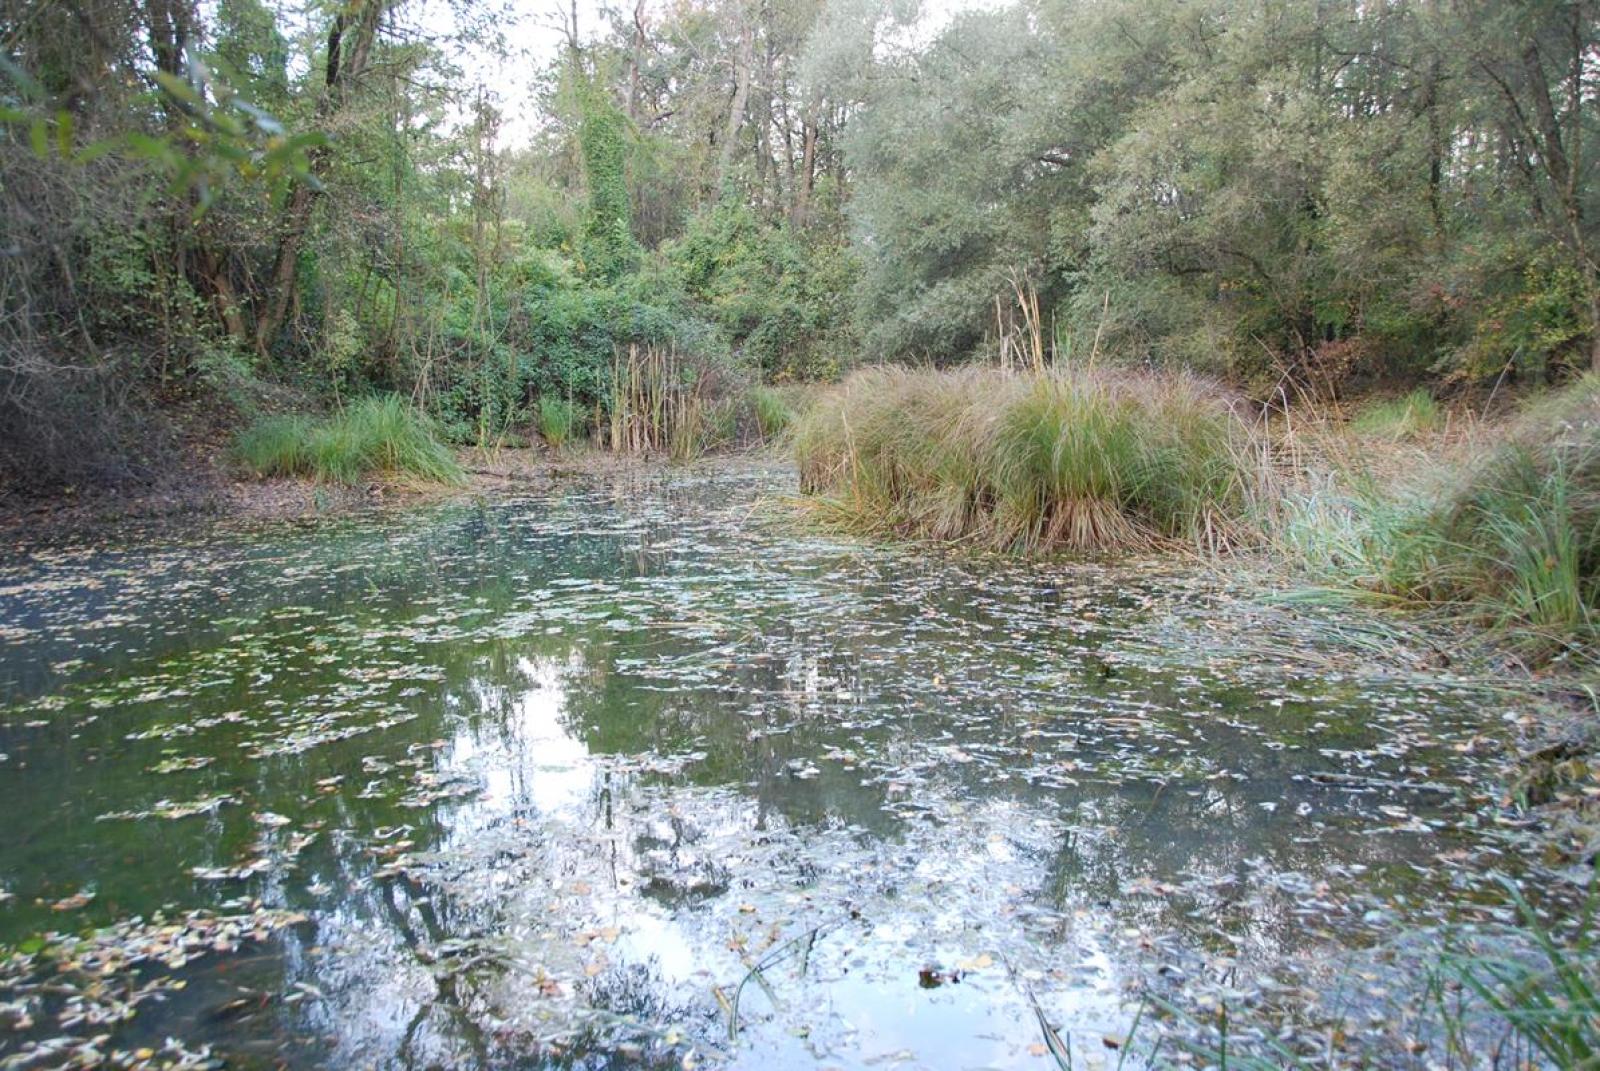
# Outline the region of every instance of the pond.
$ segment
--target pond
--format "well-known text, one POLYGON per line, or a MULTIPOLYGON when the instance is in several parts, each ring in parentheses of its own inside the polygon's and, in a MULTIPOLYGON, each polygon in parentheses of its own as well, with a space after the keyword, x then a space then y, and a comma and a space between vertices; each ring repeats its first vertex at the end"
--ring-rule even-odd
POLYGON ((0 1064, 39 1067, 97 1052, 127 1063, 221 1060, 238 1067, 1053 1067, 1048 1021, 1087 1067, 1140 1064, 1141 993, 1207 1008, 1228 999, 1283 1027, 1343 1016, 1351 1048, 1404 1055, 1412 991, 1437 927, 1509 917, 1487 876, 1524 865, 1485 805, 1509 701, 1419 662, 1401 640, 1354 615, 1292 609, 1187 565, 1028 564, 833 541, 775 521, 769 504, 794 486, 789 470, 736 465, 576 479, 554 491, 247 529, 214 522, 12 551, 0 563, 0 945, 15 946, 0 983, 0 1064))

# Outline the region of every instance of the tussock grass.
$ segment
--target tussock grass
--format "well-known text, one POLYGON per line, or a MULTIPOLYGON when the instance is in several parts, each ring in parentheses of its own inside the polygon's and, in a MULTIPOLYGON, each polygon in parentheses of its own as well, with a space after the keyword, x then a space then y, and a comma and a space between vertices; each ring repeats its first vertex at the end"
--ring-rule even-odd
POLYGON ((1455 605, 1509 636, 1538 656, 1594 644, 1597 606, 1600 602, 1600 378, 1590 376, 1530 408, 1493 443, 1450 473, 1436 492, 1424 496, 1374 541, 1381 588, 1418 601, 1455 605))
POLYGON ((784 394, 770 387, 758 386, 750 394, 758 432, 762 440, 772 440, 784 433, 796 419, 795 414, 784 394))
POLYGON ((555 396, 546 395, 539 398, 536 413, 536 420, 539 434, 552 449, 559 450, 573 438, 581 422, 581 414, 571 401, 555 396))
POLYGON ((1016 375, 989 368, 943 371, 873 368, 857 372, 814 404, 796 427, 796 448, 808 504, 815 513, 841 527, 865 533, 965 542, 1013 551, 1099 553, 1141 549, 1178 541, 1211 548, 1230 547, 1249 537, 1250 490, 1253 485, 1251 434, 1224 394, 1194 377, 1105 371, 1016 375))
POLYGON ((1297 433, 1302 443, 1309 439, 1314 460, 1300 468, 1277 503, 1271 529, 1282 556, 1332 587, 1434 608, 1489 631, 1535 662, 1564 653, 1594 656, 1600 603, 1600 378, 1590 376, 1537 402, 1508 424, 1429 451, 1397 443, 1387 435, 1355 443, 1315 431, 1297 433))
POLYGON ((1401 397, 1371 402, 1360 409, 1350 422, 1350 430, 1364 437, 1402 440, 1442 429, 1446 423, 1446 413, 1427 390, 1419 388, 1401 397))
POLYGON ((438 440, 430 419, 396 395, 364 398, 323 419, 313 420, 298 416, 267 417, 241 431, 233 446, 234 457, 259 475, 303 475, 327 482, 353 483, 373 472, 405 474, 440 483, 459 483, 464 476, 450 451, 438 440))

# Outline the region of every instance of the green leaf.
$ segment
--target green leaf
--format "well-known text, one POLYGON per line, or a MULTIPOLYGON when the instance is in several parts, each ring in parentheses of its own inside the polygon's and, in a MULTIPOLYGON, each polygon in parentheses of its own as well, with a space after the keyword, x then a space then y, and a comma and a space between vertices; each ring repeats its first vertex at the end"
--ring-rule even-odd
POLYGON ((0 72, 26 97, 36 100, 43 98, 46 94, 38 82, 34 79, 20 66, 3 53, 0 53, 0 72))
POLYGON ((74 128, 74 121, 71 113, 63 109, 58 111, 56 119, 56 143, 59 154, 64 159, 71 159, 74 128))
POLYGON ((203 105, 203 100, 193 87, 185 80, 166 72, 157 72, 156 77, 157 82, 167 94, 183 103, 197 107, 203 105))

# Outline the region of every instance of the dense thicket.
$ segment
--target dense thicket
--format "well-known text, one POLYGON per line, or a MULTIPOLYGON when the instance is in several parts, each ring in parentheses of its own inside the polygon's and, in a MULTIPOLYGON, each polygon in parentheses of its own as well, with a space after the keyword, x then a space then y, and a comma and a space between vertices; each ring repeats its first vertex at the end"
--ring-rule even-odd
POLYGON ((1355 376, 1444 382, 1555 378, 1600 361, 1595 172, 1600 5, 1593 2, 1450 0, 1026 0, 962 15, 930 40, 908 7, 885 0, 716 0, 635 6, 601 28, 574 25, 531 100, 495 100, 459 59, 489 46, 498 13, 469 7, 455 32, 428 31, 419 0, 329 0, 306 8, 273 0, 0 1, 0 469, 8 484, 124 476, 147 464, 171 413, 246 420, 259 410, 389 391, 413 399, 458 440, 496 442, 558 410, 594 430, 612 427, 619 351, 669 352, 674 375, 721 384, 831 377, 865 358, 1131 361, 1199 367, 1262 393, 1292 386, 1336 391, 1355 376), (505 147, 505 114, 534 115, 532 145, 505 147))
POLYGON ((885 65, 847 141, 857 189, 852 211, 866 244, 862 323, 875 354, 945 356, 1026 328, 1012 293, 1037 288, 1044 333, 1073 355, 1106 352, 1212 368, 1265 388, 1285 377, 1334 387, 1352 374, 1493 378, 1503 373, 1537 377, 1597 361, 1595 219, 1597 5, 1584 2, 1418 2, 1035 0, 963 18, 926 51, 885 65))
POLYGON ((451 58, 492 49, 488 10, 471 10, 452 34, 424 31, 422 4, 353 0, 316 4, 112 0, 0 1, 0 479, 49 485, 137 474, 175 415, 215 414, 225 426, 285 405, 328 404, 377 391, 397 392, 428 409, 457 440, 494 442, 562 406, 592 426, 606 428, 618 351, 634 344, 670 353, 677 376, 721 383, 816 376, 852 351, 847 296, 855 271, 843 241, 840 130, 844 106, 797 66, 821 5, 707 4, 631 12, 607 28, 566 26, 569 44, 542 75, 535 100, 499 101, 451 58), (532 146, 506 149, 500 131, 506 109, 538 113, 532 146))

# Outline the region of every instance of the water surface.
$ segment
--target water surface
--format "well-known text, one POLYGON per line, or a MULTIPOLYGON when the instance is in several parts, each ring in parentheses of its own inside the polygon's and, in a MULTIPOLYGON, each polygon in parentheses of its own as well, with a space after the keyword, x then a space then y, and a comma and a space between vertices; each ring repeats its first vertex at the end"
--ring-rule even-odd
POLYGON ((1356 620, 1276 610, 1187 567, 963 561, 794 533, 758 508, 793 485, 788 471, 718 468, 579 481, 557 492, 251 529, 214 525, 15 550, 0 562, 0 941, 42 958, 41 936, 111 926, 129 952, 85 999, 37 985, 15 955, 0 1000, 0 1059, 49 1061, 48 1038, 104 1036, 101 1051, 211 1052, 234 1066, 383 1067, 1047 1067, 1040 1011, 1092 1065, 1112 1062, 1149 986, 1180 999, 1230 986, 1240 1002, 1299 1015, 1373 1007, 1368 1040, 1386 1050, 1410 1027, 1384 1003, 1415 968, 1413 936, 1481 901, 1482 874, 1518 864, 1477 806, 1495 743, 1484 731, 1484 693, 1415 672, 1410 655, 1356 620))

